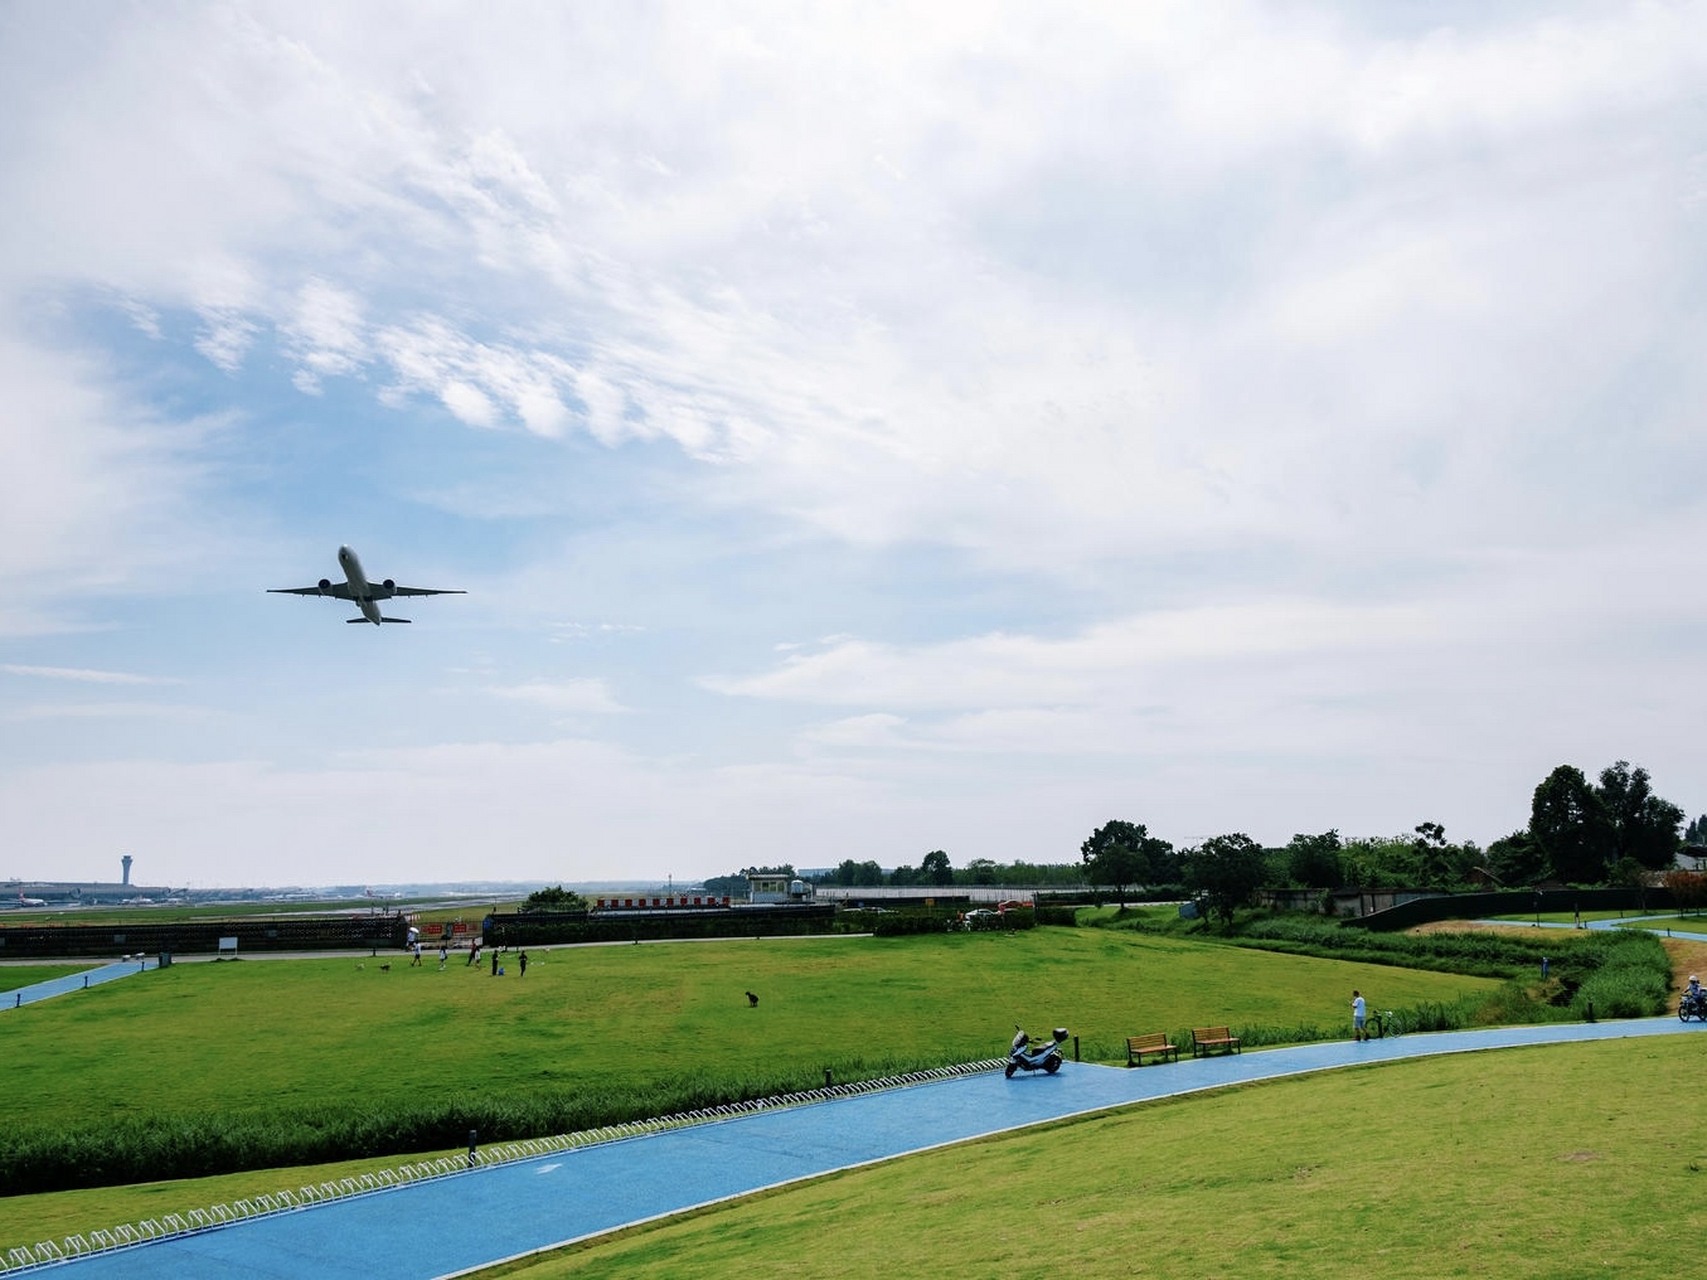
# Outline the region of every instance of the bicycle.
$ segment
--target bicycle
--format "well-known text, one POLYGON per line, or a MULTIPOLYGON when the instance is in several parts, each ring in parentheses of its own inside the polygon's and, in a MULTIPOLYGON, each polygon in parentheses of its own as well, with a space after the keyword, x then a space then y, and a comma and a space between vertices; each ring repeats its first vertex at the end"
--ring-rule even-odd
POLYGON ((1371 1038, 1398 1037, 1404 1033, 1405 1029, 1403 1016, 1398 1010, 1375 1011, 1366 1021, 1366 1030, 1371 1038))

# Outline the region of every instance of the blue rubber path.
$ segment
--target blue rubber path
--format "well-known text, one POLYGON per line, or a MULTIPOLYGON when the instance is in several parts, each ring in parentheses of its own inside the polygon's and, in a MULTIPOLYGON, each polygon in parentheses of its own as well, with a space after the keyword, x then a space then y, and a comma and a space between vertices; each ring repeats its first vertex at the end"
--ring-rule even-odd
POLYGON ((0 993, 0 1010, 15 1008, 142 972, 146 969, 157 968, 157 960, 139 959, 111 963, 86 971, 0 993))
POLYGON ((315 1277, 319 1280, 411 1280, 444 1276, 761 1189, 956 1142, 1145 1100, 1320 1070, 1420 1056, 1559 1042, 1707 1032, 1707 1026, 1670 1017, 1604 1023, 1520 1027, 1302 1046, 1129 1069, 1068 1062, 1056 1076, 1022 1074, 1009 1081, 1000 1071, 766 1112, 448 1176, 48 1266, 42 1272, 74 1274, 78 1280, 138 1280, 142 1278, 315 1277))

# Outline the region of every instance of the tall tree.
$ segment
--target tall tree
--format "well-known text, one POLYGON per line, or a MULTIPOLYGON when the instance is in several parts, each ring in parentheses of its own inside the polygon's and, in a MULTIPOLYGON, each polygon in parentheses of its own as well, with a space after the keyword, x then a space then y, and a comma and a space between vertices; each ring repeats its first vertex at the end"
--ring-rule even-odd
POLYGON ((1488 868, 1501 884, 1508 887, 1531 885, 1544 878, 1550 869, 1546 854, 1527 830, 1520 830, 1493 842, 1487 852, 1488 868))
POLYGON ((949 856, 943 850, 934 850, 923 856, 920 868, 920 881, 925 884, 936 886, 945 886, 953 884, 953 871, 949 856))
POLYGON ((1286 847, 1288 876, 1298 885, 1313 888, 1333 888, 1342 884, 1340 859, 1341 841, 1337 828, 1317 835, 1295 834, 1286 847))
POLYGON ((1442 825, 1431 821, 1426 821, 1415 826, 1416 837, 1412 844, 1417 883, 1432 887, 1439 886, 1450 877, 1446 855, 1448 847, 1442 825))
POLYGON ((1172 844, 1149 835, 1144 825, 1118 820, 1111 820, 1095 831, 1080 846, 1087 881, 1094 886, 1106 886, 1113 889, 1124 905, 1125 887, 1152 881, 1152 861, 1172 854, 1172 844))
POLYGON ((1561 764, 1536 788, 1533 795, 1530 834, 1546 856, 1554 875, 1560 880, 1578 883, 1597 883, 1605 877, 1611 843, 1607 819, 1599 797, 1578 768, 1561 764))
POLYGON ((1608 860, 1614 864, 1628 857, 1650 871, 1672 867, 1680 843, 1677 829, 1685 817, 1680 807, 1653 794, 1649 774, 1640 765, 1632 770, 1628 762, 1620 760, 1600 773, 1598 795, 1607 821, 1611 844, 1608 860))
POLYGON ((1185 884, 1204 900, 1210 916, 1218 914, 1230 925, 1235 909, 1248 903, 1263 880, 1266 869, 1266 860, 1263 848, 1243 832, 1209 838, 1200 848, 1186 851, 1183 856, 1185 884))

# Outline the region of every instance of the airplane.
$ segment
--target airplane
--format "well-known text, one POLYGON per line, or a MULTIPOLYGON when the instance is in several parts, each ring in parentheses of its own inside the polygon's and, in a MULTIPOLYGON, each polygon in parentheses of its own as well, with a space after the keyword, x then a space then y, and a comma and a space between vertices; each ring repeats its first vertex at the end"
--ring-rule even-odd
POLYGON ((359 608, 361 616, 345 619, 349 623, 370 622, 377 626, 383 623, 407 623, 412 620, 381 615, 379 602, 398 596, 428 596, 440 594, 466 594, 464 590, 433 589, 399 586, 389 577, 378 583, 371 583, 366 577, 357 555, 348 545, 338 547, 337 558, 347 580, 339 584, 323 577, 315 586, 266 590, 270 593, 327 596, 352 602, 359 608))
POLYGON ((21 891, 18 896, 18 905, 21 907, 40 907, 46 905, 45 899, 26 897, 21 891))

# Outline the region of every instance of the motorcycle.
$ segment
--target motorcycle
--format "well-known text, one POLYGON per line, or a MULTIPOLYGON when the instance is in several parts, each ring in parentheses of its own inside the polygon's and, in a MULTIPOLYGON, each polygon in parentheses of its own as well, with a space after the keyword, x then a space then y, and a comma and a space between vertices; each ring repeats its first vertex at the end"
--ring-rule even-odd
POLYGON ((1707 1023, 1707 990, 1693 993, 1686 990, 1681 996, 1678 1009, 1679 1021, 1687 1022, 1692 1016, 1707 1023))
POLYGON ((1040 1041, 1034 1047, 1029 1036, 1016 1025, 1016 1032, 1005 1069, 1006 1077, 1011 1079, 1019 1070, 1032 1071, 1041 1070, 1051 1075, 1058 1071, 1064 1060, 1061 1047, 1070 1034, 1066 1028, 1054 1028, 1052 1041, 1040 1041))

